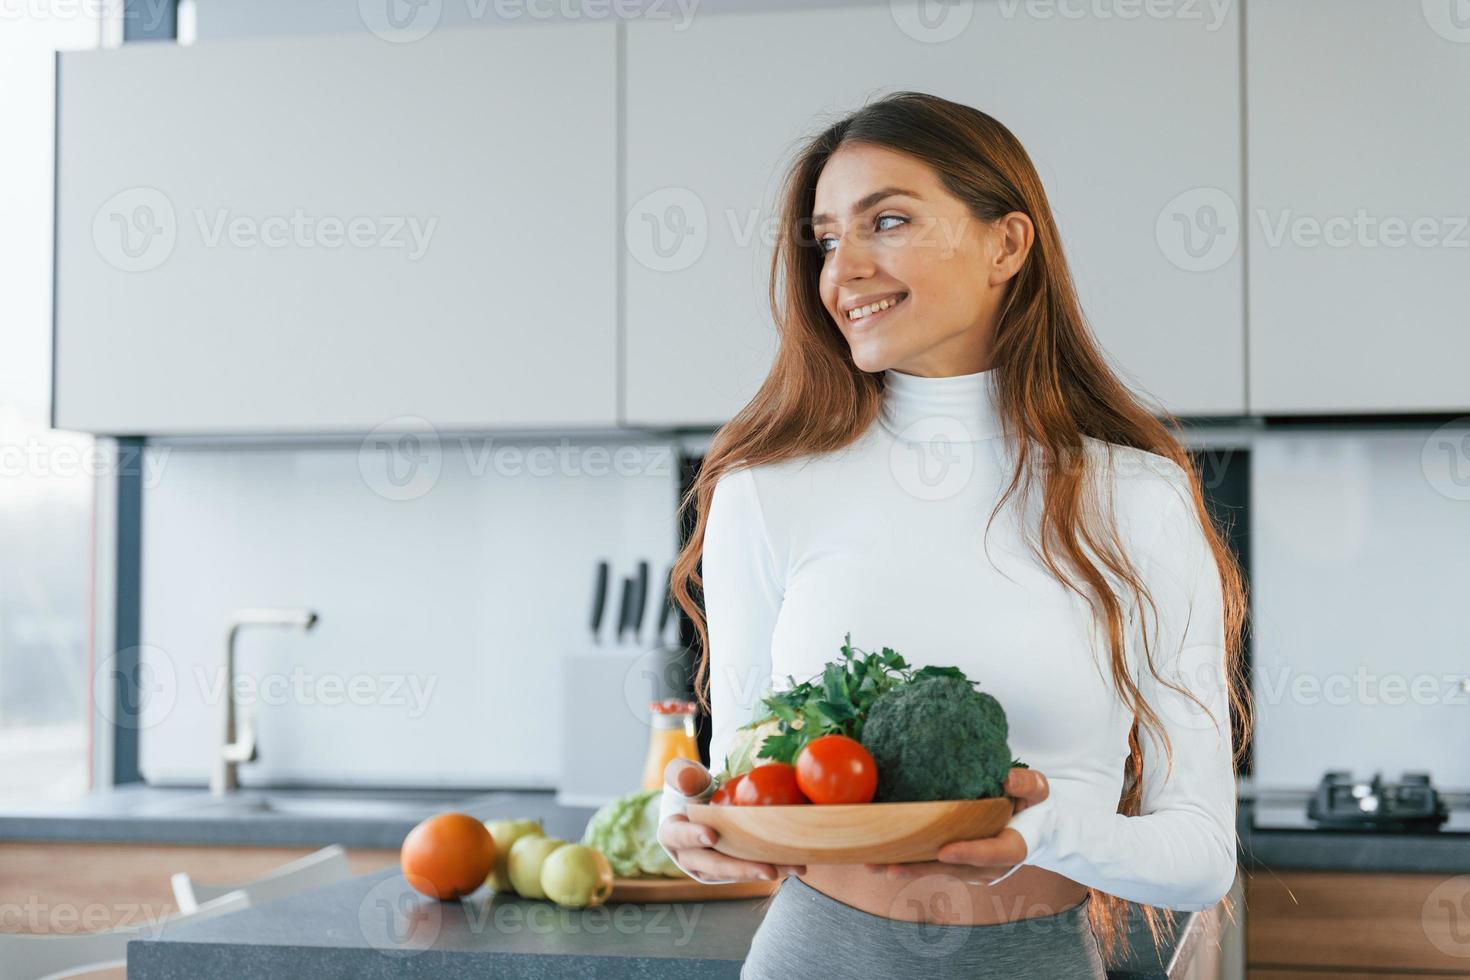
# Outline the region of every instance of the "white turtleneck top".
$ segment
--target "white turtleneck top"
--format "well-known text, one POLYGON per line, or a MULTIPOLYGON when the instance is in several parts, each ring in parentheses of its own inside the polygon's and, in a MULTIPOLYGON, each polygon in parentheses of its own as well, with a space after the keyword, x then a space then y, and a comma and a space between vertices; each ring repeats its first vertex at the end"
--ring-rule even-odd
MULTIPOLYGON (((893 647, 913 665, 957 665, 1007 711, 1011 754, 1047 776, 1051 795, 1008 821, 1028 846, 1025 861, 1127 900, 1183 910, 1210 908, 1230 889, 1236 869, 1236 802, 1225 675, 1222 594, 1216 565, 1191 501, 1187 476, 1175 463, 1151 453, 1087 440, 1102 508, 1112 507, 1122 545, 1153 595, 1159 615, 1131 610, 1127 634, 1128 669, 1171 736, 1174 763, 1169 773, 1161 744, 1145 728, 1141 816, 1117 814, 1132 716, 1113 687, 1109 648, 1083 600, 1056 580, 1030 549, 1022 529, 1034 540, 1040 504, 1005 505, 986 534, 986 523, 1010 477, 1012 457, 993 404, 993 372, 930 379, 887 369, 880 416, 858 440, 842 450, 725 472, 713 489, 701 568, 711 653, 712 765, 718 772, 737 729, 752 718, 767 690, 809 678, 838 656, 846 633, 862 651, 893 647), (1140 632, 1146 625, 1157 673, 1196 696, 1209 713, 1156 679, 1143 665, 1140 632)), ((666 787, 662 815, 681 812, 686 798, 666 787)))

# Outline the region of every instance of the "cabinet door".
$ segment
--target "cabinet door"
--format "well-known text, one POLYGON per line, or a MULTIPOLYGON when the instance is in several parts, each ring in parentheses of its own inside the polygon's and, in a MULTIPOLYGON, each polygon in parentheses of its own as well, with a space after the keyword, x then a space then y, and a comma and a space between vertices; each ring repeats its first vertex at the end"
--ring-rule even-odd
POLYGON ((1297 0, 1250 4, 1248 23, 1250 398, 1251 410, 1260 414, 1455 411, 1470 407, 1470 236, 1468 183, 1470 154, 1470 24, 1453 20, 1455 4, 1356 0, 1297 0))
POLYGON ((627 28, 627 286, 626 417, 633 423, 719 424, 750 400, 768 369, 777 342, 766 297, 776 186, 800 141, 872 97, 905 88, 926 91, 983 109, 1013 130, 1035 160, 1058 220, 1084 307, 1101 342, 1126 377, 1175 412, 1196 415, 1238 414, 1244 410, 1242 262, 1233 211, 1240 196, 1239 21, 1233 4, 1218 19, 1202 4, 1191 16, 1119 18, 1045 16, 1018 2, 952 5, 938 22, 920 17, 920 5, 897 4, 858 8, 706 15, 686 24, 638 20, 627 28), (1195 249, 1202 231, 1191 226, 1203 210, 1228 224, 1229 238, 1195 249))
POLYGON ((362 432, 416 415, 441 428, 601 426, 616 422, 616 27, 607 22, 441 30, 408 45, 365 35, 138 46, 60 58, 55 424, 63 428, 117 433, 362 432))

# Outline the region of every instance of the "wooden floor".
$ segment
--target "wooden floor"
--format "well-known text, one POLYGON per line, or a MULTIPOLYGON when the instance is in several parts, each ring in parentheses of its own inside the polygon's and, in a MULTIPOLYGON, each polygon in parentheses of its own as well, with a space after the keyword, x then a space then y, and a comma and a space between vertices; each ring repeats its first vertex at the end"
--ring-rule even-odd
MULTIPOLYGON (((177 913, 169 878, 182 870, 203 883, 232 883, 251 880, 316 849, 302 848, 0 842, 0 933, 64 934, 143 925, 177 913)), ((351 871, 357 875, 398 863, 398 852, 382 850, 348 850, 351 871)), ((121 980, 127 975, 121 968, 84 974, 90 980, 121 980)))

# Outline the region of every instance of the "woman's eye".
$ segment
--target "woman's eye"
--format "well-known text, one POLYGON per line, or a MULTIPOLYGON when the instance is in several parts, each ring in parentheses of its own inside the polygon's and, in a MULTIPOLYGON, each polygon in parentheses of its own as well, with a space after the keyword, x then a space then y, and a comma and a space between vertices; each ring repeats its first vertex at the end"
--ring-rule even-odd
MULTIPOLYGON (((879 216, 875 221, 879 226, 879 230, 891 230, 892 225, 888 228, 882 227, 882 222, 889 220, 895 221, 905 225, 909 220, 899 215, 888 214, 879 216)), ((822 236, 817 241, 817 246, 820 252, 825 255, 831 251, 825 244, 830 241, 836 242, 835 236, 822 236)))

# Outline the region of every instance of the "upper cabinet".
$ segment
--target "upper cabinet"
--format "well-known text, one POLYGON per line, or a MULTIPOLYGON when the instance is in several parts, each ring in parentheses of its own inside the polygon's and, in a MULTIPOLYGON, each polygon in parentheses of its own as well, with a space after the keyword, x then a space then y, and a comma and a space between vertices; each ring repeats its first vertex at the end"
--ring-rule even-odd
POLYGON ((1455 20, 1456 3, 1370 0, 1293 0, 1250 4, 1248 26, 1250 410, 1258 414, 1460 411, 1470 406, 1470 227, 1470 21, 1455 20))
POLYGON ((238 41, 186 47, 158 44, 59 56, 55 425, 111 433, 360 432, 377 428, 603 427, 617 422, 616 26, 608 21, 436 31, 413 43, 391 43, 370 35, 238 41))
POLYGON ((777 341, 767 296, 778 184, 801 141, 872 97, 903 89, 926 91, 982 109, 1010 128, 1032 154, 1058 220, 1085 314, 1113 362, 1128 380, 1176 414, 1237 415, 1245 410, 1243 295, 1237 212, 1241 194, 1239 14, 1235 4, 1216 15, 1207 4, 1188 16, 1122 18, 1043 16, 1026 4, 950 5, 938 19, 921 16, 922 6, 899 3, 838 9, 704 15, 687 24, 643 19, 627 25, 625 420, 633 424, 720 424, 750 400, 769 368, 777 341))

